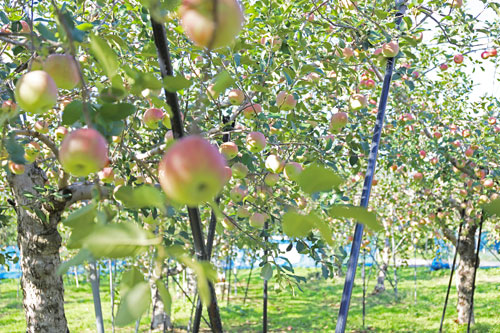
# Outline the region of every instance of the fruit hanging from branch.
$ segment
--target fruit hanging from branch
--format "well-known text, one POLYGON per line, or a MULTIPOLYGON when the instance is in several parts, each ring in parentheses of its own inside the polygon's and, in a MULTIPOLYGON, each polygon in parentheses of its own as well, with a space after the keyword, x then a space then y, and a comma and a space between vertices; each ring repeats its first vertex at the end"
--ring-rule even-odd
POLYGON ((47 72, 38 70, 36 71, 28 72, 20 78, 17 82, 15 90, 15 95, 16 101, 23 110, 33 114, 37 114, 45 112, 52 108, 56 104, 58 95, 56 84, 51 76, 47 72))
POLYGON ((188 136, 177 141, 166 151, 159 165, 159 180, 162 188, 169 198, 179 203, 194 207, 211 200, 221 191, 226 182, 227 174, 225 168, 227 166, 225 158, 221 154, 216 147, 203 138, 198 136, 188 136))
POLYGON ((71 55, 67 54, 51 54, 47 58, 43 64, 43 70, 49 74, 52 77, 58 88, 66 89, 70 90, 76 87, 80 81, 80 79, 78 67, 74 59, 71 55))

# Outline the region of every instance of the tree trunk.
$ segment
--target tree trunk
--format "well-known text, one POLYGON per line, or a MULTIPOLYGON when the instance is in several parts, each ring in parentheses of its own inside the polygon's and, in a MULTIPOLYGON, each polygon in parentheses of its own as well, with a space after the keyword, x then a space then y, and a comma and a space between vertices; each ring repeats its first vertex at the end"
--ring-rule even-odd
POLYGON ((64 310, 64 291, 62 277, 56 273, 60 260, 59 250, 61 245, 61 237, 57 230, 57 225, 60 220, 63 207, 51 207, 44 203, 44 199, 34 188, 44 186, 46 179, 44 172, 34 164, 27 164, 25 168, 25 173, 21 175, 8 175, 8 181, 15 198, 18 227, 18 244, 20 252, 20 264, 22 272, 21 283, 23 294, 23 306, 26 318, 27 332, 69 332, 64 310))
MULTIPOLYGON (((474 272, 475 258, 475 235, 477 227, 473 220, 469 220, 465 225, 465 229, 460 239, 460 244, 458 250, 460 256, 457 271, 457 282, 458 304, 457 302, 458 320, 459 324, 467 324, 468 322, 471 304, 472 288, 474 272)), ((472 313, 471 323, 474 323, 474 317, 472 313)))
POLYGON ((382 250, 381 257, 382 255, 382 262, 379 268, 377 279, 377 283, 375 287, 374 286, 373 294, 377 294, 382 292, 385 291, 385 279, 387 272, 389 262, 390 246, 390 242, 389 237, 386 237, 384 242, 384 246, 382 250))
POLYGON ((159 294, 158 289, 153 281, 151 284, 152 302, 152 306, 151 325, 150 327, 152 331, 157 330, 160 332, 165 332, 172 329, 172 325, 170 316, 165 313, 164 305, 159 294))

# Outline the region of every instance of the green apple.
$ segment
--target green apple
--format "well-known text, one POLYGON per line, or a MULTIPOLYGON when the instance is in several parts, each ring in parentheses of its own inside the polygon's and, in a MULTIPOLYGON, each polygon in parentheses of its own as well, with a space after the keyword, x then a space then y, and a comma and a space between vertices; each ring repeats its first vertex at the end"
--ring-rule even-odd
POLYGON ((261 152, 265 147, 267 143, 267 141, 264 135, 260 132, 251 132, 247 135, 246 140, 246 142, 247 148, 250 152, 255 153, 261 152))
POLYGON ((77 64, 75 60, 72 55, 66 54, 52 54, 43 62, 43 70, 49 74, 52 77, 58 88, 66 89, 70 90, 76 87, 80 81, 80 76, 77 64))
POLYGON ((57 103, 57 87, 53 79, 47 72, 38 70, 36 71, 28 72, 17 81, 15 91, 15 97, 17 102, 21 108, 30 113, 35 114, 43 113, 51 109, 57 103))

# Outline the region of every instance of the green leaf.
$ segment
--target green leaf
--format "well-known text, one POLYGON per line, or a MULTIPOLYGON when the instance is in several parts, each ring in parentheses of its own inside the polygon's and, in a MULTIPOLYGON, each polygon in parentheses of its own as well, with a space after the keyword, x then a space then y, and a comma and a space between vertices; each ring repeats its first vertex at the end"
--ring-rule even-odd
POLYGON ((334 218, 353 218, 359 222, 364 224, 371 229, 375 231, 383 230, 382 226, 377 220, 376 214, 373 212, 369 212, 366 208, 362 207, 354 206, 336 205, 332 206, 329 212, 329 215, 334 218))
POLYGON ((215 77, 215 81, 214 86, 213 88, 215 92, 220 93, 224 92, 226 89, 233 85, 235 81, 227 71, 222 71, 215 77))
POLYGON ((136 267, 132 267, 131 269, 124 272, 122 278, 120 282, 120 292, 123 296, 125 294, 132 288, 136 285, 140 283, 145 281, 145 279, 143 275, 136 267))
POLYGON ((104 103, 99 110, 99 113, 105 121, 117 121, 122 120, 134 113, 136 109, 134 105, 127 103, 118 103, 116 104, 104 103))
POLYGON ((83 31, 89 31, 94 27, 93 24, 86 22, 81 24, 80 24, 76 26, 76 29, 83 31))
POLYGON ((271 264, 270 263, 266 263, 262 268, 260 275, 266 281, 271 279, 273 275, 273 268, 271 264))
POLYGON ((288 211, 283 217, 282 221, 283 231, 287 236, 292 237, 306 237, 312 230, 318 218, 315 214, 307 215, 302 215, 292 211, 288 211))
POLYGON ((144 185, 138 187, 126 186, 122 186, 118 189, 114 195, 115 198, 120 201, 128 208, 133 209, 137 209, 149 207, 156 207, 165 212, 165 203, 166 199, 162 192, 154 187, 149 185, 144 185))
POLYGON ((69 269, 69 268, 73 266, 77 266, 83 264, 84 262, 92 257, 90 251, 89 251, 85 249, 81 249, 74 257, 60 264, 57 270, 57 274, 62 275, 66 273, 69 269))
POLYGON ((114 258, 118 258, 130 256, 134 256, 146 251, 148 246, 161 243, 161 238, 156 238, 149 232, 141 228, 134 223, 126 222, 95 226, 92 231, 82 242, 83 246, 89 249, 96 258, 105 257, 114 258))
POLYGON ((157 288, 164 306, 164 310, 167 315, 171 317, 171 312, 172 298, 168 290, 165 286, 163 282, 161 280, 157 280, 156 282, 156 286, 157 288))
POLYGON ((176 91, 188 88, 192 83, 193 82, 180 75, 178 76, 168 76, 163 79, 164 83, 165 89, 170 92, 176 92, 176 91))
POLYGON ((500 198, 498 198, 483 206, 486 211, 490 214, 495 215, 500 217, 500 198))
POLYGON ((71 125, 81 118, 83 111, 83 105, 82 101, 78 100, 74 100, 71 102, 64 108, 62 116, 62 124, 65 125, 71 125))
POLYGON ((119 66, 118 58, 116 54, 107 43, 105 40, 95 35, 90 35, 90 46, 93 53, 104 70, 109 78, 111 78, 117 74, 119 66))
POLYGON ((142 316, 149 307, 151 300, 150 287, 147 282, 140 282, 130 289, 127 293, 123 295, 117 312, 116 319, 116 324, 121 327, 125 326, 134 322, 142 316))
POLYGON ((50 30, 43 24, 41 23, 37 23, 39 24, 35 25, 35 29, 39 32, 41 36, 48 40, 55 41, 57 41, 57 39, 54 33, 50 30))
POLYGON ((27 162, 24 157, 24 149, 22 145, 15 139, 15 134, 14 136, 12 132, 5 141, 5 147, 9 155, 9 159, 13 161, 14 163, 19 164, 26 164, 27 162))
POLYGON ((331 191, 334 187, 338 187, 343 181, 333 170, 327 167, 318 165, 319 164, 314 163, 305 168, 300 174, 297 182, 304 192, 311 194, 315 192, 326 191, 331 191))
POLYGON ((93 223, 97 214, 97 206, 95 202, 82 207, 75 211, 70 214, 62 223, 67 226, 73 228, 80 227, 84 224, 89 224, 93 223))
POLYGON ((327 222, 322 220, 318 218, 315 222, 315 226, 319 231, 323 240, 329 245, 332 246, 334 245, 333 238, 333 233, 330 227, 327 222))

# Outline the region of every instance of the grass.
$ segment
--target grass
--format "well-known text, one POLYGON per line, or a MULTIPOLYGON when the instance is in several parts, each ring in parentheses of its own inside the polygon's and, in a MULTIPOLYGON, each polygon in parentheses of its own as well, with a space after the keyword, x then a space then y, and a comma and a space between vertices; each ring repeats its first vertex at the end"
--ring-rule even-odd
MULTIPOLYGON (((347 326, 347 332, 437 332, 448 281, 449 270, 432 272, 422 266, 418 269, 417 284, 417 306, 414 305, 414 291, 413 268, 398 269, 398 289, 399 297, 396 302, 391 284, 386 283, 387 291, 381 294, 367 296, 365 328, 362 323, 362 279, 356 280, 347 326)), ((303 291, 295 290, 295 295, 289 290, 278 291, 272 279, 269 284, 269 306, 268 313, 269 331, 276 332, 333 332, 343 286, 343 278, 324 280, 318 277, 317 270, 309 269, 297 269, 298 274, 307 277, 308 282, 300 287, 303 291)), ((243 270, 238 273, 238 294, 229 300, 219 298, 222 319, 226 332, 262 332, 262 281, 254 270, 247 300, 243 305, 244 289, 249 270, 243 270)), ((476 323, 473 328, 473 332, 500 332, 500 269, 482 269, 478 271, 475 301, 476 323)), ((90 283, 83 283, 77 288, 73 282, 65 279, 65 310, 71 332, 95 332, 95 322, 90 283)), ((0 280, 0 332, 25 332, 24 315, 21 302, 21 293, 17 294, 18 280, 0 280)), ((185 331, 192 306, 179 294, 173 305, 173 319, 177 332, 185 331)), ((466 326, 456 324, 456 290, 453 283, 443 332, 466 332, 466 326)), ((111 316, 109 287, 107 277, 102 277, 101 296, 106 331, 111 331, 111 316)), ((149 314, 142 317, 140 328, 141 333, 149 330, 149 314)), ((375 271, 368 285, 368 294, 373 290, 375 271)), ((118 329, 117 332, 133 332, 134 326, 118 329)), ((202 328, 206 326, 202 321, 202 328)))

